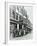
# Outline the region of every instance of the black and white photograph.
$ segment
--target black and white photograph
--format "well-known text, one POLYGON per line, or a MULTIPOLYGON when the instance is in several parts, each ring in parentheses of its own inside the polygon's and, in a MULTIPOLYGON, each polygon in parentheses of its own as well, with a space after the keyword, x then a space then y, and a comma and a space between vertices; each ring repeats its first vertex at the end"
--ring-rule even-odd
POLYGON ((37 46, 37 1, 35 0, 0 0, 0 46, 37 46))
POLYGON ((19 40, 23 40, 21 39, 26 40, 34 38, 33 37, 33 10, 32 6, 28 6, 16 5, 10 5, 9 8, 9 19, 10 23, 9 21, 10 25, 9 38, 11 40, 15 39, 19 40))
POLYGON ((37 0, 0 0, 0 46, 37 46, 37 0))

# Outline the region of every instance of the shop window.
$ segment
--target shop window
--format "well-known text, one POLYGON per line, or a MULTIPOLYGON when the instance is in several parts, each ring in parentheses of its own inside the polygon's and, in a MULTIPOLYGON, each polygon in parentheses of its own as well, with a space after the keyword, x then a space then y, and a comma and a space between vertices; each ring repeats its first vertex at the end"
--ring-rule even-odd
POLYGON ((17 24, 15 24, 15 28, 17 28, 17 24))
POLYGON ((22 29, 22 25, 19 24, 19 29, 22 29))

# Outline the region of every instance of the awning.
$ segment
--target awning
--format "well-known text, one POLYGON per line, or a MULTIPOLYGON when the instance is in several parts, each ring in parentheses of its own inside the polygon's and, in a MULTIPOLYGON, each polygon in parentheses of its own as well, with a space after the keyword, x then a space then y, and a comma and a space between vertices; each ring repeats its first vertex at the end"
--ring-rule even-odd
POLYGON ((29 28, 32 29, 32 24, 28 19, 27 21, 27 26, 25 26, 29 28))
POLYGON ((18 21, 10 19, 10 23, 19 24, 23 24, 23 23, 22 19, 21 21, 18 21))
POLYGON ((23 24, 26 24, 26 27, 32 29, 32 22, 31 24, 30 20, 23 18, 23 24))

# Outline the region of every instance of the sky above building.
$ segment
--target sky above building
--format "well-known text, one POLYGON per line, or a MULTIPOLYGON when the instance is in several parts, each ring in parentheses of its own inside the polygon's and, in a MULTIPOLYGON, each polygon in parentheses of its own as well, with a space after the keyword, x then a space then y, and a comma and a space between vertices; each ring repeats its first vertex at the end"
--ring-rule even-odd
POLYGON ((27 6, 23 8, 27 11, 28 18, 31 22, 32 24, 33 22, 33 8, 31 6, 27 6))

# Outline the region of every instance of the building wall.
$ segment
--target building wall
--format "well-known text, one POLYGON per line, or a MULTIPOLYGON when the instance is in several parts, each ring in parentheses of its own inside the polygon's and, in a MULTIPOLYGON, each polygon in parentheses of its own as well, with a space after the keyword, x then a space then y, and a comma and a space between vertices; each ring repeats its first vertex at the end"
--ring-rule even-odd
MULTIPOLYGON (((17 9, 17 7, 13 9, 11 8, 10 10, 10 17, 12 17, 10 19, 12 18, 14 20, 20 21, 23 20, 23 23, 27 23, 27 22, 25 18, 23 18, 23 13, 22 16, 19 14, 19 12, 22 13, 23 11, 22 10, 24 10, 24 9, 20 10, 21 8, 19 8, 17 9), (18 11, 18 13, 16 12, 16 10, 18 11), (16 9, 16 10, 15 9, 16 9), (21 12, 22 11, 22 12, 21 12)), ((17 29, 19 29, 19 24, 17 24, 17 29)), ((22 29, 24 26, 22 25, 22 29)), ((25 14, 26 15, 26 14, 25 14)))

